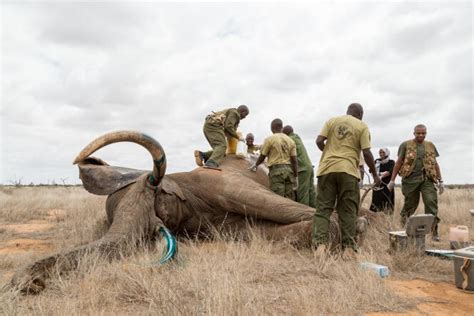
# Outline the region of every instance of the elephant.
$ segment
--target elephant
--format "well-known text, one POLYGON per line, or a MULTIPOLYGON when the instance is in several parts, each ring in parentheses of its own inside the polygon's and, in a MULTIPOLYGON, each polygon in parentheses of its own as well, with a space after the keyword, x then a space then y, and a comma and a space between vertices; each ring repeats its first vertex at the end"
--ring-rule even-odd
MULTIPOLYGON (((273 193, 269 188, 267 172, 262 166, 255 172, 248 169, 252 162, 237 155, 227 155, 220 166, 221 170, 199 167, 189 172, 183 172, 166 175, 166 155, 159 142, 143 133, 134 131, 114 131, 99 137, 84 148, 75 159, 84 188, 93 194, 108 195, 105 206, 109 228, 103 237, 86 245, 80 246, 68 251, 54 254, 27 265, 15 273, 11 281, 12 285, 27 293, 37 293, 44 289, 49 272, 53 267, 62 271, 74 269, 81 255, 91 251, 98 251, 110 259, 120 257, 122 246, 133 237, 146 242, 161 234, 166 235, 168 242, 168 252, 161 262, 172 258, 175 245, 175 238, 208 237, 217 231, 222 232, 231 232, 237 236, 244 238, 250 227, 256 227, 265 238, 276 240, 288 240, 296 245, 305 246, 310 245, 314 209, 273 193), (116 142, 131 142, 141 145, 151 154, 153 162, 153 171, 149 171, 110 166, 105 161, 91 156, 96 150, 116 142)), ((337 218, 331 218, 332 243, 337 245, 338 226, 337 218)), ((360 228, 357 233, 362 234, 365 228, 360 228)))

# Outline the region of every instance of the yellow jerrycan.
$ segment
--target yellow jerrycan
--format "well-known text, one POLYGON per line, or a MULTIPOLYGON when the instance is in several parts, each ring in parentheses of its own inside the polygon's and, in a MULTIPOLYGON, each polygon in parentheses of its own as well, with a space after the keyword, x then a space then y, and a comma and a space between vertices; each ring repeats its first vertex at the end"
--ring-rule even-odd
MULTIPOLYGON (((239 140, 233 137, 228 137, 227 140, 227 146, 226 155, 232 154, 236 154, 237 152, 237 148, 239 140)), ((242 137, 242 133, 241 132, 237 132, 237 134, 239 137, 240 138, 242 137)))

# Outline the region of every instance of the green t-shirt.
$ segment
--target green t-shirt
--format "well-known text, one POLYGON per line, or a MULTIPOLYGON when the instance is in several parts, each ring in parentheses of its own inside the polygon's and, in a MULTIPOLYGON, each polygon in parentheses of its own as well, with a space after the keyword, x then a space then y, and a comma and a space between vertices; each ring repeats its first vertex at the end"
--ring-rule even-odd
MULTIPOLYGON (((425 154, 425 148, 423 142, 422 144, 416 143, 417 147, 417 155, 415 161, 415 165, 411 174, 407 177, 403 179, 404 181, 409 180, 407 181, 414 180, 418 180, 422 178, 424 170, 423 161, 425 154)), ((405 141, 399 146, 398 153, 398 157, 402 157, 402 162, 405 157, 406 150, 406 146, 409 141, 405 141)), ((435 153, 435 157, 439 157, 439 154, 436 148, 433 143, 433 145, 435 153)))
POLYGON ((333 118, 326 122, 320 134, 322 136, 326 137, 327 139, 318 168, 317 176, 321 176, 329 173, 342 172, 349 174, 360 179, 359 165, 361 150, 370 148, 370 133, 367 125, 360 120, 350 115, 345 115, 333 118))
POLYGON ((292 133, 288 135, 295 143, 296 147, 298 166, 298 171, 304 171, 311 170, 312 168, 312 164, 308 154, 304 145, 301 139, 298 134, 292 133))
POLYGON ((269 167, 273 165, 286 164, 291 164, 290 156, 297 157, 295 142, 285 134, 281 133, 276 133, 266 138, 263 145, 261 150, 261 154, 268 157, 267 165, 269 167))

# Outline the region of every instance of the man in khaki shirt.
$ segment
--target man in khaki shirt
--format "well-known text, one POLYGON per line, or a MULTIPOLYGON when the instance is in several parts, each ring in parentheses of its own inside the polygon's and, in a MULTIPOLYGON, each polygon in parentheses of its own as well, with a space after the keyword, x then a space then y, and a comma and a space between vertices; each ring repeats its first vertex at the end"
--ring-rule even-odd
POLYGON ((296 147, 294 141, 285 134, 282 133, 283 123, 280 119, 274 119, 271 124, 271 130, 273 135, 265 139, 264 143, 262 146, 261 153, 255 164, 249 169, 255 171, 260 163, 262 163, 266 157, 268 157, 267 164, 269 168, 269 178, 271 190, 277 194, 294 200, 294 192, 298 187, 298 171, 296 147))
POLYGON ((347 248, 356 250, 355 236, 356 230, 356 221, 360 199, 358 183, 361 175, 359 168, 360 152, 362 151, 366 163, 374 178, 375 184, 380 184, 380 179, 376 172, 373 156, 370 150, 370 135, 368 127, 362 120, 363 114, 363 107, 357 103, 352 103, 347 110, 347 115, 335 117, 326 122, 315 142, 322 153, 317 173, 318 180, 317 187, 316 210, 314 220, 314 226, 313 245, 321 252, 325 250, 328 242, 328 234, 329 220, 335 205, 338 215, 341 232, 341 245, 343 250, 347 248))

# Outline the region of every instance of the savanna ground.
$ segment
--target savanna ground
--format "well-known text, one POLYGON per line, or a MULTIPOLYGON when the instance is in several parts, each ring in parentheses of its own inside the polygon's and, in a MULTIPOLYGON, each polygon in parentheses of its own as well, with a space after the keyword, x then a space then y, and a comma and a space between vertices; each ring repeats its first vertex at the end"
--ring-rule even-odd
MULTIPOLYGON (((187 314, 237 315, 283 314, 287 315, 391 313, 426 314, 472 314, 474 310, 474 295, 465 293, 455 287, 452 261, 426 256, 418 256, 410 251, 393 255, 388 254, 388 229, 399 229, 399 210, 402 204, 401 192, 397 190, 396 211, 393 217, 384 216, 376 223, 372 223, 358 261, 346 261, 332 257, 318 257, 311 249, 297 249, 285 242, 270 242, 260 238, 257 229, 251 241, 241 242, 225 236, 206 241, 180 240, 178 261, 162 267, 151 264, 160 258, 164 243, 158 242, 152 247, 139 246, 133 254, 120 260, 109 262, 94 252, 80 259, 79 269, 67 274, 53 273, 45 291, 38 295, 25 296, 6 286, 17 267, 50 253, 67 249, 99 238, 106 231, 105 198, 89 194, 81 187, 59 187, 0 187, 0 288, 0 314, 68 315, 73 314, 162 314, 180 315, 187 314), (374 272, 361 270, 359 261, 367 261, 389 266, 391 276, 382 280, 374 272)), ((440 198, 441 242, 434 245, 429 240, 428 247, 448 249, 447 237, 449 225, 470 224, 469 209, 474 207, 473 188, 448 189, 440 198)), ((364 202, 366 208, 370 201, 370 195, 364 202)))

